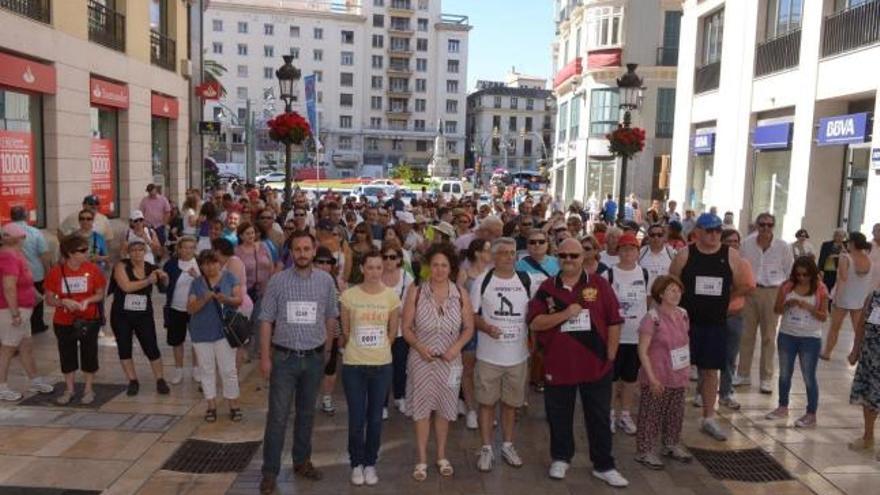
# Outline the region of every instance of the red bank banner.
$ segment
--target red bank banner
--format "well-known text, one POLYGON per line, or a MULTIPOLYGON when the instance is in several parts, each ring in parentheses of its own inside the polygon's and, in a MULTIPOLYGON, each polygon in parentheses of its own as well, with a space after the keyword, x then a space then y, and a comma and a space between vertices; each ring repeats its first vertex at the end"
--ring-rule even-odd
POLYGON ((92 194, 98 197, 100 201, 99 210, 103 215, 109 215, 115 211, 115 189, 113 141, 106 139, 92 139, 90 156, 91 162, 92 194))
POLYGON ((163 96, 152 92, 151 103, 151 112, 153 116, 168 118, 175 120, 178 118, 179 112, 178 102, 176 98, 163 96))
POLYGON ((21 132, 0 130, 0 224, 10 221, 10 208, 17 206, 23 206, 28 212, 28 219, 31 224, 36 222, 36 212, 35 199, 36 195, 35 182, 35 155, 32 136, 30 132, 21 132))
POLYGON ((129 94, 127 85, 109 82, 101 79, 90 78, 90 100, 92 104, 105 106, 123 109, 127 109, 129 105, 129 94))
POLYGON ((0 86, 7 86, 33 92, 56 94, 56 72, 53 66, 0 52, 0 86))
POLYGON ((205 100, 219 100, 221 92, 221 87, 219 81, 211 81, 203 83, 195 88, 196 94, 198 96, 205 100))

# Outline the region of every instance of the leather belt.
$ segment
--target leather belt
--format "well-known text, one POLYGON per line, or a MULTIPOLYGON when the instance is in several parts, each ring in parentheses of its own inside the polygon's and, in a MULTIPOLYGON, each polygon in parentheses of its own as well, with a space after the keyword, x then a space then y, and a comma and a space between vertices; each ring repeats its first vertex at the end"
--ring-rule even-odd
POLYGON ((323 353, 325 346, 324 344, 312 349, 302 350, 290 349, 273 343, 271 346, 276 351, 299 357, 305 357, 317 354, 323 353))

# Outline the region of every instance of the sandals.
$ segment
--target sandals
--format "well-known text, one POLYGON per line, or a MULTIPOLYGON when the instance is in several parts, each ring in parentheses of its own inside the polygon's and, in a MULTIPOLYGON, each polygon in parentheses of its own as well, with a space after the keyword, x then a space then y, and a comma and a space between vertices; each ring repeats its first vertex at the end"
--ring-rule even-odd
POLYGON ((230 417, 231 421, 236 422, 241 422, 243 418, 243 416, 240 409, 238 408, 231 408, 230 411, 230 417))
POLYGON ((448 459, 441 459, 437 461, 437 466, 439 471, 442 476, 446 477, 450 477, 454 475, 454 470, 452 465, 448 459))
POLYGON ((213 423, 216 422, 217 418, 217 413, 216 409, 207 409, 205 414, 204 416, 204 420, 209 423, 213 423))
POLYGON ((415 481, 421 482, 426 480, 427 476, 427 464, 423 463, 420 463, 415 465, 412 476, 415 481))

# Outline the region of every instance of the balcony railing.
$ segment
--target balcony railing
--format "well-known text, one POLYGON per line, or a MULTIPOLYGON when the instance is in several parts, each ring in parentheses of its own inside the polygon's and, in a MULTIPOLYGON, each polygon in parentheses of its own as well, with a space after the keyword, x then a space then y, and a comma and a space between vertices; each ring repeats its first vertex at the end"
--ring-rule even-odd
POLYGON ((822 56, 829 56, 841 53, 880 42, 880 0, 872 0, 872 1, 846 9, 826 17, 824 21, 824 29, 822 43, 822 56))
POLYGON ((696 68, 694 82, 694 94, 698 94, 716 89, 719 87, 720 79, 720 69, 721 63, 719 61, 696 68))
POLYGON ((799 66, 799 57, 801 37, 801 30, 797 29, 761 43, 757 45, 756 50, 755 73, 756 77, 776 72, 793 67, 799 66))
POLYGON ((657 66, 677 66, 678 60, 678 47, 658 47, 657 54, 657 66))
POLYGON ((50 0, 0 0, 0 9, 7 10, 16 13, 44 23, 50 23, 51 4, 50 0))
POLYGON ((155 65, 170 70, 175 70, 176 45, 175 40, 155 31, 150 31, 151 55, 151 62, 155 65))
POLYGON ((88 6, 89 40, 113 49, 124 52, 125 50, 125 15, 108 8, 94 0, 89 0, 88 6))
POLYGON ((402 1, 392 1, 389 6, 389 9, 393 11, 397 11, 406 13, 410 13, 414 12, 411 1, 400 0, 402 1))

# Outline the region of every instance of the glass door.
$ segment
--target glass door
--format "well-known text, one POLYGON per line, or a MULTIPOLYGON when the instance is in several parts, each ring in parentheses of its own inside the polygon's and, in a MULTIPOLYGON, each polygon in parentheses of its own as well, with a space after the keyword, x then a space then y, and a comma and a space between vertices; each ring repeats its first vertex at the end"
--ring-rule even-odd
POLYGON ((870 147, 863 146, 859 147, 849 146, 847 153, 847 157, 844 202, 842 224, 848 231, 855 231, 860 229, 864 221, 868 175, 870 163, 870 147))

